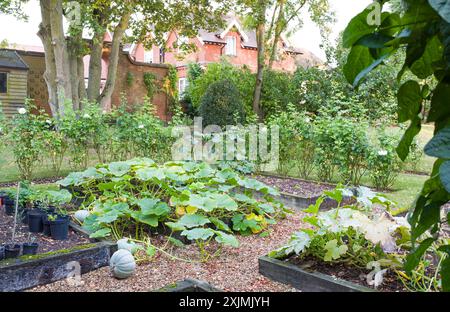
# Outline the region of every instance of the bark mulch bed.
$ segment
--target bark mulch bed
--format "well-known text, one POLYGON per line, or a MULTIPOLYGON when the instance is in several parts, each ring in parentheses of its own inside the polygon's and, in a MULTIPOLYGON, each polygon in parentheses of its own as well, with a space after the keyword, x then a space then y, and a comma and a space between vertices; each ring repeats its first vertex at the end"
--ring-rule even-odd
MULTIPOLYGON (((16 231, 16 243, 24 243, 29 241, 29 238, 34 237, 35 242, 39 244, 38 253, 45 253, 73 247, 90 243, 89 238, 82 236, 70 229, 68 239, 69 240, 59 241, 54 240, 39 233, 30 233, 28 230, 28 226, 19 221, 18 220, 16 231)), ((14 221, 14 216, 7 216, 3 209, 0 212, 0 244, 5 244, 10 243, 12 236, 14 221)))
MULTIPOLYGON (((290 257, 286 261, 297 266, 306 271, 313 271, 328 275, 334 278, 350 282, 373 289, 373 287, 367 284, 367 276, 370 272, 370 270, 360 268, 343 264, 331 264, 318 261, 311 257, 302 258, 296 257, 290 257)), ((405 292, 407 291, 399 280, 394 272, 388 271, 383 277, 383 284, 377 288, 378 291, 387 292, 405 292)))
POLYGON ((271 176, 259 175, 255 175, 254 178, 266 184, 276 188, 280 191, 286 193, 308 198, 309 197, 320 196, 324 191, 329 190, 333 190, 337 186, 325 183, 314 182, 291 178, 284 178, 271 176))
MULTIPOLYGON (((46 291, 69 291, 86 292, 99 291, 114 292, 147 291, 157 290, 172 283, 190 278, 206 281, 216 288, 226 291, 275 291, 279 292, 286 291, 297 291, 292 287, 271 281, 258 273, 258 258, 277 248, 288 241, 292 232, 302 227, 301 219, 305 216, 299 211, 272 226, 268 237, 261 237, 257 235, 242 237, 238 237, 240 244, 240 248, 224 248, 219 256, 210 260, 206 263, 188 263, 171 259, 163 255, 159 256, 152 262, 139 265, 135 274, 127 280, 115 280, 107 267, 86 274, 82 276, 83 285, 76 287, 68 285, 66 281, 61 281, 51 284, 34 288, 29 291, 46 291)), ((193 244, 185 247, 176 249, 174 254, 179 257, 188 258, 198 254, 198 248, 193 244)))

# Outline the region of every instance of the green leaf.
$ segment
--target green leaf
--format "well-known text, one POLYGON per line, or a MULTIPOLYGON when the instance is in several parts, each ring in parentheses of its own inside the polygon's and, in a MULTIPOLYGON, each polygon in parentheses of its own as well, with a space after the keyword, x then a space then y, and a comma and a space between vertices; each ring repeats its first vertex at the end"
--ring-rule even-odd
POLYGON ((420 85, 415 81, 411 80, 404 83, 400 88, 397 95, 398 101, 398 121, 401 123, 414 119, 420 113, 422 101, 423 101, 421 91, 420 85))
POLYGON ((450 193, 450 161, 447 161, 441 165, 440 170, 440 177, 441 181, 444 186, 446 190, 446 191, 450 193))
POLYGON ((185 215, 177 221, 178 224, 187 228, 201 227, 202 226, 211 222, 210 221, 209 219, 203 216, 194 214, 190 215, 188 214, 186 215, 185 215))
POLYGON ((370 48, 374 49, 385 48, 385 44, 390 41, 394 39, 394 37, 385 35, 380 33, 372 33, 370 34, 365 36, 356 42, 356 45, 361 45, 370 48))
POLYGON ((363 46, 354 46, 348 56, 347 61, 343 69, 344 74, 347 81, 353 85, 357 85, 356 80, 357 77, 360 81, 363 77, 359 77, 358 76, 367 69, 371 66, 374 60, 368 48, 363 46))
POLYGON ((112 162, 114 163, 110 163, 108 167, 110 173, 117 177, 120 177, 126 174, 130 170, 131 166, 126 162, 112 162))
POLYGON ((217 218, 213 217, 210 217, 209 220, 215 225, 217 230, 229 232, 231 232, 231 230, 228 225, 221 220, 217 218))
POLYGON ((441 264, 441 268, 440 272, 442 283, 442 290, 445 292, 450 292, 450 254, 448 254, 446 258, 441 264))
POLYGON ((449 103, 450 95, 450 84, 442 82, 435 88, 431 102, 431 106, 428 118, 428 122, 434 122, 444 120, 448 118, 450 114, 450 107, 449 103))
POLYGON ((175 232, 182 231, 186 230, 186 227, 185 227, 180 224, 176 222, 166 222, 165 224, 175 232))
POLYGON ((137 220, 140 222, 148 225, 152 227, 158 227, 158 217, 152 216, 142 216, 137 220))
POLYGON ((102 238, 106 237, 111 233, 111 229, 109 228, 103 228, 90 235, 90 238, 102 238))
POLYGON ((437 133, 432 139, 425 147, 424 150, 427 155, 433 157, 445 159, 450 159, 450 127, 447 127, 437 133))
POLYGON ((405 267, 405 271, 407 272, 411 272, 412 270, 418 266, 423 255, 429 247, 433 244, 434 240, 433 238, 428 238, 421 243, 418 248, 417 248, 406 257, 405 267))
POLYGON ((156 254, 156 248, 152 245, 151 245, 147 247, 146 252, 147 256, 152 257, 154 257, 156 254))
POLYGON ((190 240, 207 240, 213 236, 214 235, 214 231, 212 229, 198 228, 194 228, 196 229, 185 230, 180 234, 184 236, 185 236, 190 240))
POLYGON ((226 245, 237 248, 238 246, 239 248, 239 242, 236 238, 236 237, 230 234, 225 233, 220 231, 215 231, 215 233, 217 236, 215 238, 216 241, 221 244, 226 245))
POLYGON ((328 241, 324 247, 327 252, 326 253, 324 257, 324 260, 330 262, 328 261, 336 260, 338 259, 348 251, 348 249, 347 245, 343 245, 339 246, 336 244, 338 243, 336 239, 333 240, 329 241, 328 241))
POLYGON ((143 198, 145 199, 138 200, 137 203, 140 208, 143 215, 152 215, 161 216, 166 215, 170 213, 170 207, 164 202, 159 201, 161 200, 150 198, 143 198))
POLYGON ((173 245, 177 247, 180 247, 181 248, 185 246, 185 244, 181 241, 177 239, 172 237, 168 237, 168 241, 173 245))
POLYGON ((440 221, 440 212, 441 204, 438 202, 432 202, 429 204, 424 206, 422 210, 418 219, 417 225, 412 227, 411 236, 413 241, 422 235, 434 225, 440 221))
POLYGON ((448 22, 446 23, 450 23, 450 0, 430 0, 428 1, 432 8, 435 9, 442 18, 448 22))
POLYGON ((399 156, 401 160, 405 161, 408 156, 410 151, 410 147, 414 139, 420 131, 421 129, 421 120, 417 115, 411 122, 411 123, 409 127, 406 131, 401 140, 396 150, 398 155, 399 156))
POLYGON ((121 214, 120 212, 116 211, 110 211, 102 215, 100 215, 97 219, 97 221, 101 223, 109 224, 117 220, 121 214))
POLYGON ((343 44, 344 48, 349 48, 353 46, 356 42, 366 35, 370 34, 376 29, 376 25, 369 25, 367 22, 368 16, 371 12, 371 10, 366 9, 356 16, 350 21, 343 34, 343 44))
POLYGON ((434 73, 433 64, 441 60, 443 53, 443 46, 439 39, 440 38, 436 35, 428 42, 425 48, 424 52, 421 57, 414 62, 410 67, 411 71, 420 79, 424 79, 428 77, 434 73))
POLYGON ((143 181, 149 181, 155 179, 160 181, 164 179, 165 175, 162 169, 158 168, 143 168, 137 170, 136 173, 137 178, 143 181))

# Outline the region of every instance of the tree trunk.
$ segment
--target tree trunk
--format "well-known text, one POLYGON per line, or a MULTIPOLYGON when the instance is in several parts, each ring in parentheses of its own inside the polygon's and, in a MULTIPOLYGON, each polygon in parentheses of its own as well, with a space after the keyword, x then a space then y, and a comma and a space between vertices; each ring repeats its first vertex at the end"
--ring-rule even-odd
POLYGON ((39 26, 38 36, 39 36, 43 44, 45 55, 45 59, 46 69, 44 73, 44 78, 46 82, 49 99, 48 102, 53 116, 57 117, 59 113, 59 106, 57 94, 56 77, 56 70, 55 57, 52 44, 51 35, 50 16, 50 12, 51 8, 49 0, 40 0, 40 4, 42 21, 39 26))
POLYGON ((67 45, 64 33, 63 24, 63 15, 62 0, 50 0, 50 24, 51 36, 55 59, 56 71, 56 82, 59 112, 60 116, 64 116, 64 106, 66 99, 72 100, 72 92, 71 77, 67 45))
POLYGON ((278 43, 281 37, 281 34, 284 29, 284 22, 285 24, 284 15, 285 17, 284 10, 285 0, 280 0, 278 17, 276 23, 273 41, 272 44, 272 48, 270 52, 269 66, 269 70, 272 70, 273 66, 275 60, 277 55, 277 51, 278 43))
POLYGON ((87 97, 90 102, 94 102, 97 101, 100 95, 101 80, 102 68, 102 63, 103 43, 105 31, 103 29, 95 32, 92 42, 89 66, 89 73, 88 84, 87 97))
POLYGON ((122 38, 128 26, 131 15, 131 12, 126 12, 121 18, 119 24, 115 27, 112 42, 111 52, 110 54, 107 79, 105 87, 98 101, 103 109, 107 109, 111 101, 112 94, 114 90, 117 73, 117 70, 121 47, 122 38))
POLYGON ((258 57, 257 61, 258 63, 257 68, 256 81, 253 100, 253 109, 261 122, 263 119, 262 111, 260 105, 262 89, 263 81, 263 77, 265 58, 265 26, 266 18, 265 18, 267 7, 265 0, 259 0, 259 7, 260 11, 258 15, 257 38, 258 53, 258 57))

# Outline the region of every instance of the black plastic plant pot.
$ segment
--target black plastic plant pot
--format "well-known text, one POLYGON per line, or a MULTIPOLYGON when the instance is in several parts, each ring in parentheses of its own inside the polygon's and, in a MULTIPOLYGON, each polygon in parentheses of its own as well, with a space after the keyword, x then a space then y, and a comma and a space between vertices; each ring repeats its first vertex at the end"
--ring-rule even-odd
POLYGON ((0 246, 0 261, 4 260, 5 258, 5 246, 0 246))
POLYGON ((7 259, 16 258, 20 256, 21 249, 21 245, 17 244, 13 245, 9 245, 5 246, 5 259, 7 259))
POLYGON ((47 215, 43 215, 42 217, 43 229, 42 233, 46 236, 51 236, 50 223, 50 222, 47 215))
POLYGON ((15 210, 15 201, 9 198, 6 198, 5 201, 5 213, 8 215, 13 215, 15 210))
POLYGON ((36 255, 37 253, 38 247, 39 247, 38 243, 24 243, 22 246, 22 254, 25 255, 36 255))
POLYGON ((32 233, 39 233, 43 232, 43 227, 44 229, 43 222, 43 216, 45 216, 45 213, 44 213, 39 210, 32 210, 28 212, 28 219, 29 231, 32 233))
POLYGON ((50 221, 50 230, 52 239, 57 240, 66 240, 68 237, 69 223, 69 219, 59 219, 58 217, 58 219, 54 221, 50 221))

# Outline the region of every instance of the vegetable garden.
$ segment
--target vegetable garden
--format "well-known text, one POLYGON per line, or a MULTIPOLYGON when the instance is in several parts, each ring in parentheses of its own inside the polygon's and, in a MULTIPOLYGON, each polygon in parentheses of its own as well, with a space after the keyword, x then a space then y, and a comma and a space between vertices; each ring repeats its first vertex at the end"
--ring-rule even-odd
MULTIPOLYGON (((336 67, 323 70, 302 68, 291 74, 264 70, 260 112, 254 111, 252 91, 255 87, 255 74, 245 67, 238 68, 225 61, 202 67, 193 64, 188 67, 189 86, 180 101, 174 104, 173 118, 166 124, 156 117, 150 99, 132 108, 126 101, 108 111, 102 110, 96 102, 81 101, 79 110, 67 108, 62 115, 53 117, 35 107, 31 99, 11 120, 0 114, 0 170, 4 172, 0 178, 0 291, 112 291, 152 291, 171 288, 172 284, 228 291, 334 291, 437 292, 450 290, 449 167, 448 131, 449 65, 449 5, 441 1, 408 1, 407 8, 383 11, 380 26, 365 23, 371 13, 369 7, 350 21, 341 42, 332 52, 336 67), (172 155, 177 125, 194 130, 192 117, 198 115, 222 128, 230 124, 277 126, 279 130, 279 163, 272 172, 263 172, 261 159, 210 163, 197 160, 173 161, 172 155)), ((150 97, 156 91, 151 88, 154 77, 146 75, 150 97)), ((203 135, 199 140, 203 143, 212 143, 215 136, 203 135)), ((227 129, 226 135, 234 135, 235 128, 227 129)))

